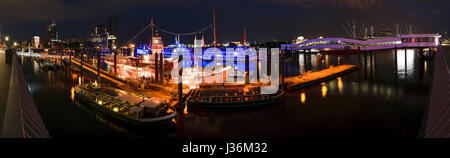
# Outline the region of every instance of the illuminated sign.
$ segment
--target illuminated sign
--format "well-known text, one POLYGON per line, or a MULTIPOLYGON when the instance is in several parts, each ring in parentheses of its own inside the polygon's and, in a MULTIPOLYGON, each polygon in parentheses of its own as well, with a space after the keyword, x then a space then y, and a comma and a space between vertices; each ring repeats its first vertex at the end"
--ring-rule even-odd
POLYGON ((140 55, 144 55, 149 54, 149 49, 142 49, 138 48, 137 50, 136 48, 136 53, 140 55))

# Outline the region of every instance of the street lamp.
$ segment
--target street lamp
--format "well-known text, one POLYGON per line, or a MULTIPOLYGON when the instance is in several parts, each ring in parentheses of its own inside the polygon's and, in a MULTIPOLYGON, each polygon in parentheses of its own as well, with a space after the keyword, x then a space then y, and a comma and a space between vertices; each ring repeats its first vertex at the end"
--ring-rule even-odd
POLYGON ((9 36, 5 36, 5 42, 8 42, 9 40, 9 36))

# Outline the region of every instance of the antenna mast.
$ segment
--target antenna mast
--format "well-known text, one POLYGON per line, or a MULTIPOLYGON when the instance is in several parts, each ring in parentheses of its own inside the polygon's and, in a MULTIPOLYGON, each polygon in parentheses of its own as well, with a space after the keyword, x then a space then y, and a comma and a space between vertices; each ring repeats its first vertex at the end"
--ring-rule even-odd
POLYGON ((213 10, 213 23, 214 29, 213 27, 214 31, 214 40, 213 43, 215 49, 216 47, 216 25, 215 14, 215 10, 213 10))
POLYGON ((153 42, 152 44, 153 40, 152 42, 154 35, 154 27, 153 18, 151 18, 151 33, 150 46, 152 46, 153 42))

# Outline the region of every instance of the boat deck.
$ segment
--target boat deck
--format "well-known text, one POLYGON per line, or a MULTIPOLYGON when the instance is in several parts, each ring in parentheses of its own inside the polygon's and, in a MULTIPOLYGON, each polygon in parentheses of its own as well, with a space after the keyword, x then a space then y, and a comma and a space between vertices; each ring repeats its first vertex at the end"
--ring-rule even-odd
POLYGON ((198 105, 203 106, 214 105, 212 107, 229 107, 244 106, 252 104, 268 103, 278 98, 284 94, 284 92, 280 90, 274 94, 261 94, 260 87, 258 86, 240 86, 242 87, 224 88, 201 88, 192 90, 189 92, 187 102, 192 105, 196 106, 198 105), (223 105, 225 106, 218 106, 223 105))
POLYGON ((290 77, 286 77, 285 79, 286 87, 291 90, 296 89, 302 88, 314 85, 327 80, 335 78, 344 74, 350 72, 357 70, 359 68, 355 65, 342 65, 338 66, 331 66, 330 68, 315 72, 308 72, 304 74, 298 76, 290 77))

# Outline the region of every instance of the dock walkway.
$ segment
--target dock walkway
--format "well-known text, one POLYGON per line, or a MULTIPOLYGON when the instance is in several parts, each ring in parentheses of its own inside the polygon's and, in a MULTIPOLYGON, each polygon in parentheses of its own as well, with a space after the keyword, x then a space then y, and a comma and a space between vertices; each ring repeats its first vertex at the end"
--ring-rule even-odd
POLYGON ((285 79, 286 87, 288 90, 292 90, 299 89, 307 87, 326 81, 340 76, 347 73, 354 71, 358 69, 358 67, 354 65, 341 65, 339 66, 331 67, 327 69, 315 72, 309 72, 298 76, 290 77, 286 77, 285 79))

